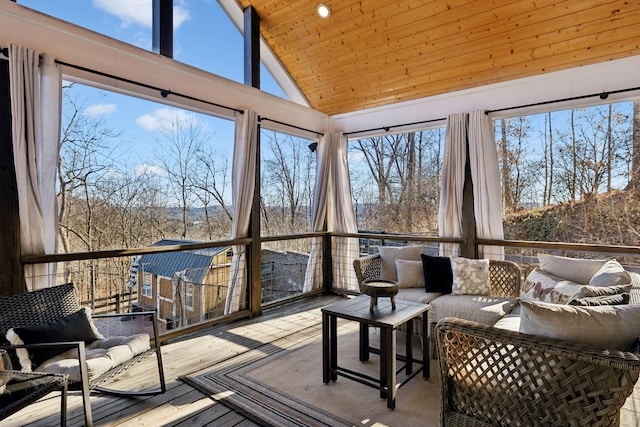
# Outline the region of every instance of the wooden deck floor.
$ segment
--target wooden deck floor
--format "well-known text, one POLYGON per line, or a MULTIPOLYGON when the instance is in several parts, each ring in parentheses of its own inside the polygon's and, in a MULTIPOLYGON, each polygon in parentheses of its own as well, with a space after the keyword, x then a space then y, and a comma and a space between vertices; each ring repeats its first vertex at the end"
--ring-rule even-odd
MULTIPOLYGON (((340 299, 335 296, 322 296, 300 301, 266 311, 260 318, 240 321, 208 329, 174 341, 162 347, 163 361, 168 390, 165 394, 151 397, 133 398, 124 398, 95 394, 91 397, 94 426, 255 426, 256 424, 225 406, 216 402, 180 380, 180 376, 199 371, 276 339, 295 333, 321 321, 319 308, 340 299)), ((47 397, 0 422, 0 426, 51 426, 59 424, 59 393, 52 393, 47 397)), ((157 384, 154 372, 154 360, 150 359, 126 371, 115 386, 125 388, 132 385, 143 387, 153 387, 157 384)), ((78 392, 69 392, 67 426, 80 426, 84 424, 81 397, 78 392)))
MULTIPOLYGON (((223 361, 283 337, 297 333, 321 321, 320 307, 327 305, 339 299, 335 296, 318 296, 266 311, 263 316, 211 328, 176 340, 162 347, 163 358, 168 390, 164 395, 140 398, 121 398, 105 395, 96 394, 91 397, 94 425, 101 426, 255 426, 256 424, 222 404, 215 401, 183 382, 178 377, 209 368, 223 361)), ((52 393, 41 401, 0 422, 0 426, 53 426, 59 424, 59 393, 52 393)), ((120 378, 115 386, 124 388, 131 387, 149 388, 157 385, 154 369, 154 360, 150 359, 130 369, 120 378)), ((640 427, 640 381, 633 396, 628 399, 621 413, 621 427, 640 427)), ((80 426, 84 424, 81 398, 78 392, 70 392, 68 398, 68 426, 80 426)))

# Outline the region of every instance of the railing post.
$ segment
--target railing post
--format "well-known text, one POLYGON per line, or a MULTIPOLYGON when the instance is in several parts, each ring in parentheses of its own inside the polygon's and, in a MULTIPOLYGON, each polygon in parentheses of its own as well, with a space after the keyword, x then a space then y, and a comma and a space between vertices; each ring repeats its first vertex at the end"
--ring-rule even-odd
POLYGON ((332 257, 332 237, 329 233, 323 236, 322 243, 322 263, 323 285, 325 292, 327 292, 331 290, 333 284, 333 280, 332 257))
POLYGON ((119 293, 115 295, 116 303, 116 313, 120 313, 121 312, 120 308, 120 295, 119 293))

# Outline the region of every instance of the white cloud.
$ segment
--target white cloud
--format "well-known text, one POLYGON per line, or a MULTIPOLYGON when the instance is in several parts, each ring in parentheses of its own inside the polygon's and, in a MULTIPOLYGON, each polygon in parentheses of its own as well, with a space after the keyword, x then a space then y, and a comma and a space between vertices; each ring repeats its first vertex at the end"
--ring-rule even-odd
MULTIPOLYGON (((126 28, 134 24, 148 28, 152 28, 152 0, 93 0, 93 5, 109 14, 113 15, 119 18, 123 27, 126 28)), ((173 22, 174 30, 179 28, 184 22, 190 19, 189 11, 185 0, 180 0, 175 2, 174 7, 173 22)))
POLYGON ((93 117, 111 114, 117 110, 117 104, 96 104, 86 108, 82 114, 93 117))
POLYGON ((150 164, 144 163, 137 166, 134 170, 136 176, 146 175, 153 176, 166 176, 166 172, 161 166, 150 164))
POLYGON ((149 131, 161 131, 169 129, 172 125, 177 124, 182 127, 186 127, 194 124, 198 122, 198 119, 195 115, 183 110, 167 108, 159 108, 151 114, 145 114, 139 117, 136 122, 142 129, 149 131))

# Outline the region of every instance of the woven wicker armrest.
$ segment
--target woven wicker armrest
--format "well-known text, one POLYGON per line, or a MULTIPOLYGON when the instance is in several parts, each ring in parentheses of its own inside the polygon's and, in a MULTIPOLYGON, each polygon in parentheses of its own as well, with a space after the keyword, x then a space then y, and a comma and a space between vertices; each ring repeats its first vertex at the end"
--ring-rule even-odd
POLYGON ((436 330, 442 388, 442 425, 541 425, 617 425, 621 408, 632 391, 640 373, 640 355, 636 353, 595 348, 583 344, 513 332, 455 318, 445 318, 438 322, 436 330))
POLYGON ((382 264, 382 260, 380 254, 371 255, 355 259, 353 262, 355 273, 359 284, 366 280, 377 279, 381 279, 382 264))
POLYGON ((491 294, 497 296, 515 298, 519 297, 522 279, 522 273, 518 264, 510 261, 490 260, 490 268, 491 294))

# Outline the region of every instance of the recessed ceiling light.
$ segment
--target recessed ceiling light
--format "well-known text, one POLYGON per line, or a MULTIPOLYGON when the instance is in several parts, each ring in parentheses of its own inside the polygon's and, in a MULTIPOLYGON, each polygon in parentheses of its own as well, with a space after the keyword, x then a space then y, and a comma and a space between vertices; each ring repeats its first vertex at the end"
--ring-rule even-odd
POLYGON ((327 19, 330 16, 331 12, 330 8, 326 5, 321 3, 322 4, 318 4, 317 9, 317 13, 319 17, 323 19, 327 19))

